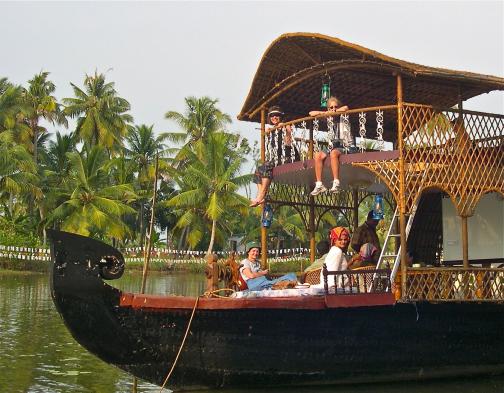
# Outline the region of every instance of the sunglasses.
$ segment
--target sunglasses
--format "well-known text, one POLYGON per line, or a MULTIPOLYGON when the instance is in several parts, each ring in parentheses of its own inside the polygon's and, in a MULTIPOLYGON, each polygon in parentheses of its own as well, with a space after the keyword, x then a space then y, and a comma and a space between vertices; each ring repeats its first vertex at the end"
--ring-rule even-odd
POLYGON ((332 109, 337 109, 338 108, 335 104, 334 106, 330 106, 327 108, 332 109))

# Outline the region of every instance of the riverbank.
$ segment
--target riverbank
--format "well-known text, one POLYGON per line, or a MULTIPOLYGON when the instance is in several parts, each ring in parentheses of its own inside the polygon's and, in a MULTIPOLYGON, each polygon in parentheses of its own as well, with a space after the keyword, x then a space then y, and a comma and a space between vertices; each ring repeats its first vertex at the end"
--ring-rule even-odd
MULTIPOLYGON (((177 272, 204 273, 206 265, 205 259, 187 260, 154 259, 149 262, 149 271, 166 272, 177 272)), ((13 259, 5 258, 0 258, 0 270, 48 273, 50 271, 51 261, 47 260, 13 259)), ((309 264, 309 260, 304 258, 294 259, 280 259, 276 258, 268 261, 268 269, 273 273, 302 272, 309 264)), ((143 261, 139 260, 130 260, 126 259, 126 270, 143 271, 143 261)), ((224 259, 219 261, 224 262, 224 259)))

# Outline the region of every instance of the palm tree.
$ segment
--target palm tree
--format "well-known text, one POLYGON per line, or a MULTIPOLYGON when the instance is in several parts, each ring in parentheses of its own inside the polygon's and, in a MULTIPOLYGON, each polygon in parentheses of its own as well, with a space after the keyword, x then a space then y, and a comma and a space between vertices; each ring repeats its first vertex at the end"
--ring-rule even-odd
POLYGON ((50 72, 41 72, 28 81, 29 85, 28 89, 23 89, 23 100, 27 110, 25 121, 31 131, 31 145, 29 148, 33 148, 33 159, 36 164, 38 162, 37 151, 38 153, 39 136, 44 134, 48 131, 39 124, 41 118, 53 124, 68 125, 67 120, 62 111, 56 99, 52 94, 56 89, 54 83, 47 79, 50 72))
POLYGON ((166 206, 175 207, 179 213, 177 228, 189 227, 188 242, 193 247, 200 242, 208 227, 212 228, 207 253, 212 253, 219 221, 226 212, 234 211, 242 215, 248 214, 248 200, 237 193, 238 188, 250 181, 250 175, 239 175, 239 171, 244 159, 238 146, 238 139, 233 135, 222 132, 214 132, 207 135, 205 140, 200 140, 193 145, 193 150, 188 145, 182 149, 184 156, 188 158, 188 164, 184 171, 173 171, 174 178, 181 189, 180 193, 166 202, 166 206))
MULTIPOLYGON (((165 118, 175 121, 180 126, 182 130, 178 132, 163 134, 169 139, 174 142, 191 146, 200 140, 205 138, 214 132, 224 130, 226 125, 231 123, 231 118, 215 106, 219 101, 205 96, 200 98, 190 97, 185 98, 186 107, 185 114, 174 111, 169 111, 165 114, 165 118)), ((182 161, 182 157, 176 155, 175 160, 182 161)), ((177 152, 182 153, 182 148, 177 152)))
POLYGON ((15 86, 8 82, 6 78, 0 78, 0 133, 6 133, 10 134, 9 138, 12 140, 23 143, 29 138, 29 128, 23 122, 26 112, 26 106, 23 102, 22 94, 23 90, 20 86, 15 86))
POLYGON ((76 133, 78 138, 90 146, 99 145, 104 147, 112 151, 117 151, 122 146, 123 138, 127 132, 127 124, 132 121, 132 116, 126 113, 130 108, 129 102, 122 98, 118 97, 113 82, 105 83, 105 75, 96 73, 90 76, 86 75, 84 82, 84 90, 71 83, 74 92, 75 98, 65 98, 62 100, 65 106, 64 113, 72 118, 78 118, 77 121, 76 133))
POLYGON ((134 162, 138 176, 138 181, 141 183, 150 182, 152 178, 152 174, 154 167, 153 165, 157 154, 162 158, 166 152, 166 146, 163 144, 167 137, 166 135, 156 136, 153 129, 153 125, 149 126, 143 124, 141 125, 137 125, 128 128, 128 133, 126 136, 127 145, 124 149, 126 157, 134 162))
POLYGON ((129 234, 129 230, 122 220, 125 215, 134 213, 134 209, 128 206, 136 197, 131 186, 127 184, 108 185, 108 172, 103 168, 108 159, 107 155, 103 148, 96 146, 90 149, 88 153, 84 152, 80 154, 76 152, 68 153, 70 164, 70 183, 66 192, 62 193, 64 200, 49 216, 46 224, 58 223, 63 230, 89 236, 90 234, 119 239, 123 239, 129 234))
MULTIPOLYGON (((126 139, 126 147, 124 148, 125 158, 131 164, 131 168, 137 175, 137 192, 139 196, 137 203, 139 204, 138 208, 140 229, 140 244, 144 245, 144 239, 146 230, 145 219, 145 214, 147 206, 147 202, 152 195, 152 186, 154 181, 155 171, 155 160, 157 154, 161 158, 165 157, 166 149, 164 141, 167 137, 162 135, 156 137, 153 129, 153 125, 149 126, 143 124, 129 127, 126 139)), ((159 162, 160 171, 166 170, 166 164, 162 159, 159 162)))
POLYGON ((14 200, 18 201, 25 196, 33 196, 36 198, 42 198, 42 191, 37 187, 37 177, 34 164, 29 154, 23 146, 12 142, 8 133, 0 133, 0 199, 9 213, 12 213, 14 200))

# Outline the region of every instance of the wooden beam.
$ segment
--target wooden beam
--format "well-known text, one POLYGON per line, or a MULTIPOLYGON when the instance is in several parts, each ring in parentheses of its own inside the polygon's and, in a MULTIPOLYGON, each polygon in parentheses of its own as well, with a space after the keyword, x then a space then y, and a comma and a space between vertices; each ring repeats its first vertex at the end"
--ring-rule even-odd
POLYGON ((396 75, 397 85, 397 128, 398 136, 397 136, 399 155, 399 217, 400 235, 401 253, 400 257, 401 263, 401 287, 402 297, 406 296, 407 272, 406 236, 406 223, 405 212, 406 208, 405 193, 405 176, 404 159, 403 140, 402 136, 403 126, 402 118, 403 112, 403 93, 402 76, 398 74, 396 75))

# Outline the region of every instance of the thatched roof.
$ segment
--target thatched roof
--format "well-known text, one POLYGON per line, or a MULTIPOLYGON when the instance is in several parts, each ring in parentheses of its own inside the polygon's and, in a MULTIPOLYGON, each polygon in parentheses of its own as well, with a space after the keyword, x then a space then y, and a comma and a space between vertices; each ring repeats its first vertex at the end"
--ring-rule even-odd
POLYGON ((280 105, 289 119, 306 116, 308 111, 319 108, 322 78, 327 72, 331 79, 331 93, 351 108, 358 108, 394 104, 396 100, 396 79, 394 74, 400 72, 403 76, 404 102, 434 105, 445 108, 458 104, 459 96, 464 100, 495 90, 504 90, 504 78, 473 73, 424 66, 396 59, 366 48, 335 38, 319 34, 307 33, 289 33, 281 36, 272 43, 263 55, 247 98, 237 119, 260 122, 260 110, 261 106, 280 105))

